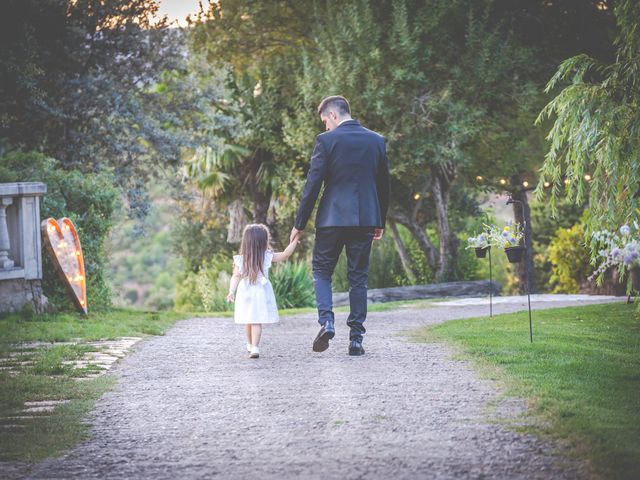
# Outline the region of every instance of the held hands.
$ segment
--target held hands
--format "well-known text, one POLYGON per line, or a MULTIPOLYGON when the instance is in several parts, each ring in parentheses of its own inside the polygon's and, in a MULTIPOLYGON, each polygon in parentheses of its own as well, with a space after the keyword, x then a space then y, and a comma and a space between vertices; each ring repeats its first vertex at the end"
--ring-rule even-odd
POLYGON ((297 228, 293 227, 291 231, 290 238, 290 244, 294 243, 295 240, 299 241, 300 237, 301 237, 303 232, 302 230, 298 230, 297 228))

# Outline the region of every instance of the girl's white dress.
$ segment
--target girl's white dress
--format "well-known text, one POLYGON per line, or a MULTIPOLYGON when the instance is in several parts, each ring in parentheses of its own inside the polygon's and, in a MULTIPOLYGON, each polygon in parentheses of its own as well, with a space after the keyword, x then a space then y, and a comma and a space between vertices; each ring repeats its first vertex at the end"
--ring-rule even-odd
MULTIPOLYGON (((268 272, 272 263, 273 255, 272 251, 266 251, 264 260, 263 269, 264 275, 259 274, 255 284, 250 284, 248 277, 243 277, 240 281, 237 289, 235 301, 234 317, 235 323, 242 324, 252 324, 277 323, 279 320, 276 301, 273 289, 268 277, 268 272)), ((242 254, 233 256, 234 263, 239 269, 241 274, 244 275, 243 262, 242 254)))

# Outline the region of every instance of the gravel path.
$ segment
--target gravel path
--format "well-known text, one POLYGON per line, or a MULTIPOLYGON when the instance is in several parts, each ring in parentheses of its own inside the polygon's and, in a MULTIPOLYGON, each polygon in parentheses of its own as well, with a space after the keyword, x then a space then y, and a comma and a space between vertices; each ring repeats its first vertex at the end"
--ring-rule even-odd
MULTIPOLYGON (((476 306, 436 306, 369 314, 364 357, 348 357, 345 314, 336 315, 337 334, 328 351, 314 355, 310 346, 317 329, 314 315, 282 316, 280 324, 265 328, 260 360, 250 360, 245 356, 242 330, 229 319, 191 319, 177 323, 166 335, 142 342, 115 370, 120 383, 99 400, 91 416, 93 439, 79 445, 65 457, 40 463, 28 478, 175 479, 207 478, 242 479, 302 479, 530 478, 575 478, 584 476, 582 466, 557 454, 557 448, 530 435, 518 434, 491 419, 510 417, 522 412, 522 402, 515 400, 502 401, 494 383, 478 379, 467 363, 452 359, 450 350, 441 345, 409 343, 403 331, 455 318, 483 315, 485 310, 476 306), (497 402, 492 414, 486 406, 497 402)), ((495 312, 522 310, 521 303, 497 305, 495 312)), ((557 307, 577 302, 539 302, 534 308, 557 307)))

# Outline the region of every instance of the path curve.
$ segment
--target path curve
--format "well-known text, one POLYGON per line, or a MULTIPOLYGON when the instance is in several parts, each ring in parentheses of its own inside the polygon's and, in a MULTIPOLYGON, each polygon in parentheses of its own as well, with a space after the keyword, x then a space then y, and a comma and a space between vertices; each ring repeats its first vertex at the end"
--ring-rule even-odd
MULTIPOLYGON (((440 306, 369 314, 364 357, 348 357, 345 314, 336 315, 337 334, 328 351, 315 355, 310 348, 317 329, 314 315, 282 316, 280 324, 265 328, 260 360, 246 359, 241 328, 228 319, 194 318, 177 323, 165 336, 145 340, 114 371, 119 384, 100 399, 91 415, 92 437, 62 458, 41 462, 28 478, 173 479, 209 478, 234 479, 328 479, 571 478, 582 477, 582 466, 554 453, 557 447, 532 436, 518 433, 488 418, 487 405, 501 398, 493 382, 478 378, 466 362, 455 360, 444 345, 410 343, 403 332, 424 325, 486 313, 476 306, 440 306)), ((519 402, 500 402, 496 416, 513 416, 519 402)), ((496 305, 496 312, 522 310, 521 303, 496 305)), ((535 303, 534 308, 559 307, 577 302, 535 303)))

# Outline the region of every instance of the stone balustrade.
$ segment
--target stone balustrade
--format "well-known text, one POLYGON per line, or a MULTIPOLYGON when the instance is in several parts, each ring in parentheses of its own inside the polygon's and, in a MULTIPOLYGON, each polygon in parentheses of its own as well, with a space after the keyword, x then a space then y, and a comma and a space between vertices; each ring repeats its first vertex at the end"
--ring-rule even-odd
POLYGON ((37 182, 0 183, 0 311, 18 311, 26 304, 31 303, 36 311, 42 311, 46 302, 41 286, 42 272, 42 245, 40 229, 40 199, 46 192, 46 184, 37 182))

